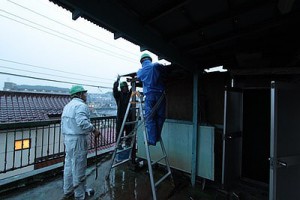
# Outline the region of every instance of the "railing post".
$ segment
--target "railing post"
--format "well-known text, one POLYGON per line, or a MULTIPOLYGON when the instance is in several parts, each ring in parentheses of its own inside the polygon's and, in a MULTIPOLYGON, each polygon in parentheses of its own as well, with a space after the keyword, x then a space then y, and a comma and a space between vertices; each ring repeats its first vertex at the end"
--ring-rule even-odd
POLYGON ((4 173, 6 171, 7 167, 7 150, 8 146, 7 148, 8 136, 8 132, 6 132, 5 146, 5 158, 4 169, 4 173))
POLYGON ((37 154, 37 145, 38 131, 38 127, 36 127, 35 130, 36 130, 35 137, 35 149, 34 162, 36 162, 37 154))
POLYGON ((55 154, 55 146, 56 140, 55 142, 56 136, 55 138, 56 132, 56 124, 54 124, 53 138, 53 150, 52 154, 55 154))
MULTIPOLYGON (((0 162, 3 163, 0 167, 0 174, 1 174, 28 166, 33 165, 38 167, 38 163, 45 162, 56 159, 61 159, 65 150, 61 148, 62 138, 61 131, 60 120, 50 120, 52 121, 36 122, 31 122, 10 124, 6 124, 0 127, 0 134, 6 134, 3 138, 4 144, 2 149, 3 153, 0 162), (29 138, 31 142, 29 149, 23 149, 23 140, 29 138), (17 151, 15 149, 15 140, 21 140, 21 149, 17 151), (55 144, 58 138, 59 146, 55 144), (50 130, 54 128, 54 132, 50 130), (59 134, 58 136, 55 134, 59 134)), ((115 122, 116 116, 111 116, 109 117, 102 117, 92 118, 92 123, 98 125, 99 129, 101 124, 105 125, 102 128, 103 138, 100 145, 99 141, 97 147, 97 148, 106 146, 114 143, 114 133, 115 122)), ((88 149, 96 148, 92 144, 88 149)))

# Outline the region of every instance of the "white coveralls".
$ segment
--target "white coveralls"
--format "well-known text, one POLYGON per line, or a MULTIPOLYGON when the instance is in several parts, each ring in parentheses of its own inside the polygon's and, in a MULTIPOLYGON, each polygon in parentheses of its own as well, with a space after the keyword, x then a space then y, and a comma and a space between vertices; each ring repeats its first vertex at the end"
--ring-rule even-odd
POLYGON ((71 193, 76 186, 74 193, 76 199, 85 199, 86 182, 85 179, 85 171, 87 166, 88 138, 88 134, 94 130, 94 126, 90 121, 90 113, 88 107, 81 98, 73 98, 63 109, 61 124, 61 129, 64 136, 64 142, 66 149, 64 172, 64 184, 63 189, 65 194, 71 193))

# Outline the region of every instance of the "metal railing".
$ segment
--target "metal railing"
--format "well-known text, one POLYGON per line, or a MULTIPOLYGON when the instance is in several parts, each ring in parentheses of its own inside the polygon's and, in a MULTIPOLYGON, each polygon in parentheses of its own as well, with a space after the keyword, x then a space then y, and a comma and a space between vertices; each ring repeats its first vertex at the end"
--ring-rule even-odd
MULTIPOLYGON (((61 133, 60 120, 48 120, 50 121, 21 123, 1 124, 0 127, 0 174, 31 166, 34 170, 42 167, 51 165, 63 161, 65 148, 63 142, 63 137, 61 133)), ((92 123, 101 131, 101 137, 98 138, 97 145, 97 150, 112 147, 116 140, 115 132, 116 120, 115 115, 110 117, 99 117, 91 119, 92 123)), ((93 134, 89 134, 89 153, 93 153, 95 149, 95 146, 93 134)))

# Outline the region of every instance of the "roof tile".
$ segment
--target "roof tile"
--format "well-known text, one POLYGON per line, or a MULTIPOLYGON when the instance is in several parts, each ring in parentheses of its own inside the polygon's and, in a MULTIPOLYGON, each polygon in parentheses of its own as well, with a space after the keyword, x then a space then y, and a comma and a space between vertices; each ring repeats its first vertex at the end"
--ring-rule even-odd
POLYGON ((0 123, 13 123, 23 121, 21 122, 36 121, 40 121, 49 120, 48 114, 62 115, 61 114, 64 106, 70 101, 70 95, 54 94, 30 93, 22 92, 0 91, 0 123))

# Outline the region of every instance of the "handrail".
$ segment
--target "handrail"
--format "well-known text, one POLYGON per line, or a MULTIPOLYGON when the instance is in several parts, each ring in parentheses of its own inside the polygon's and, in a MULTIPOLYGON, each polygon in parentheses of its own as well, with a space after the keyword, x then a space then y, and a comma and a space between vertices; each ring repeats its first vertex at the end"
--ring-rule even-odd
MULTIPOLYGON (((1 124, 0 136, 2 139, 2 144, 0 148, 0 180, 4 173, 25 167, 32 166, 36 169, 63 161, 65 150, 61 133, 60 119, 58 119, 45 121, 20 123, 1 124), (27 146, 29 143, 29 147, 24 147, 23 142, 19 141, 27 140, 27 146), (16 149, 16 142, 19 142, 19 146, 20 149, 16 149)), ((116 140, 116 133, 115 129, 116 125, 116 116, 107 116, 103 117, 95 117, 91 118, 91 122, 100 130, 101 136, 98 138, 97 147, 94 146, 94 135, 90 133, 89 138, 90 142, 88 148, 90 153, 93 153, 95 149, 103 149, 112 147, 116 140)))
MULTIPOLYGON (((3 130, 13 129, 20 128, 27 128, 39 126, 46 126, 50 124, 57 123, 61 121, 61 119, 53 119, 51 120, 38 121, 26 122, 22 122, 4 123, 0 123, 0 131, 3 130)), ((108 119, 113 119, 117 117, 115 116, 106 116, 104 117, 93 117, 92 116, 91 121, 95 120, 108 119)))

